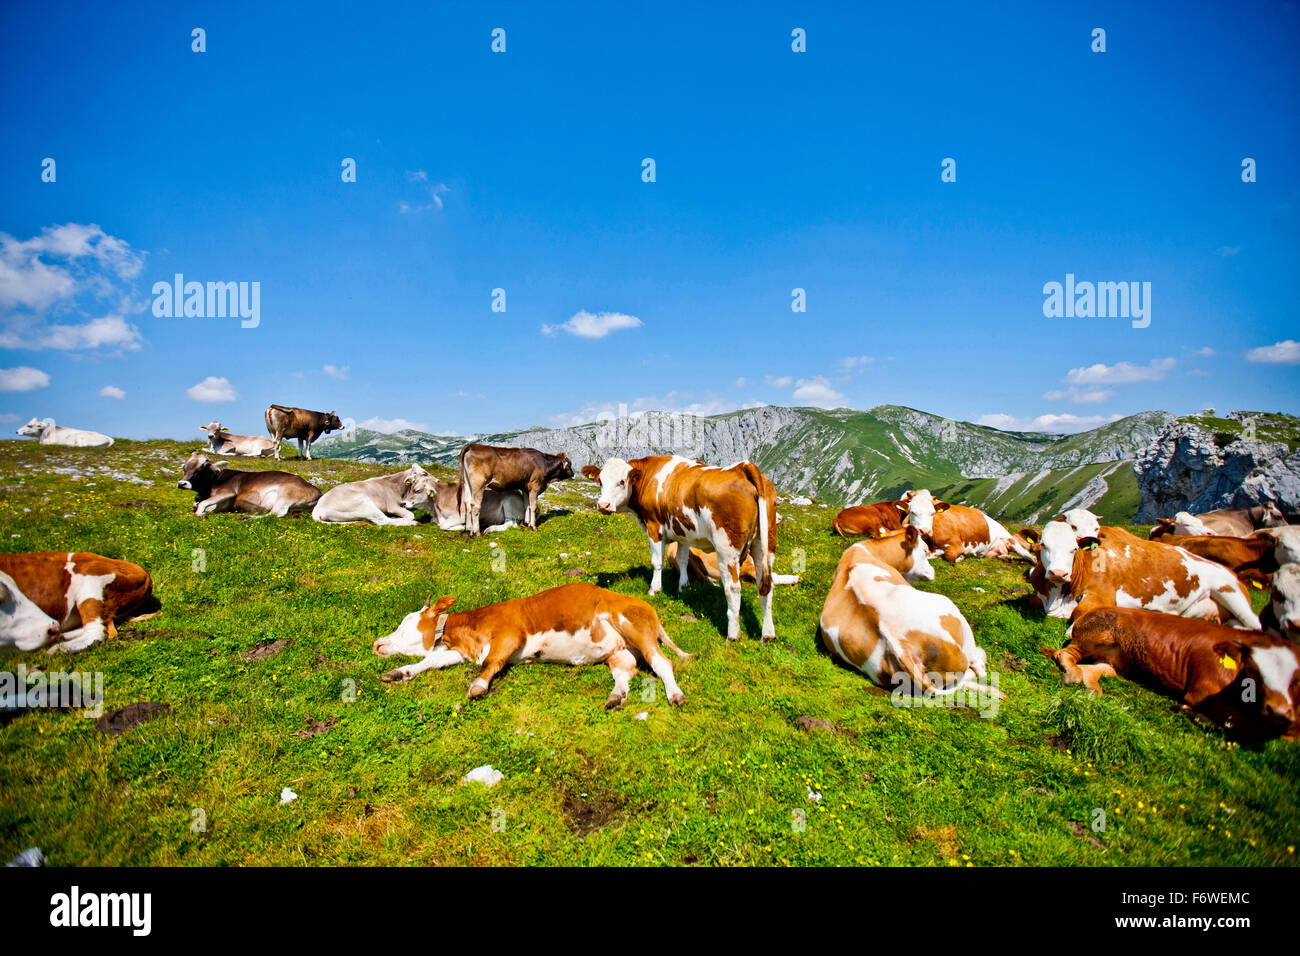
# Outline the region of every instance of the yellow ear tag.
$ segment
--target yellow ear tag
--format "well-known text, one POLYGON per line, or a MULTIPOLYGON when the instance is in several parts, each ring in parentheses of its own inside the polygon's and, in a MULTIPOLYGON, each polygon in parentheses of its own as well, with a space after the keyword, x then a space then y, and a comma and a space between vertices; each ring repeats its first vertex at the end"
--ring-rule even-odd
POLYGON ((1226 654, 1221 658, 1221 663, 1224 668, 1231 671, 1235 671, 1238 665, 1234 659, 1226 654))
POLYGON ((1250 584, 1254 587, 1258 589, 1262 589, 1263 585, 1257 580, 1251 580, 1250 584))

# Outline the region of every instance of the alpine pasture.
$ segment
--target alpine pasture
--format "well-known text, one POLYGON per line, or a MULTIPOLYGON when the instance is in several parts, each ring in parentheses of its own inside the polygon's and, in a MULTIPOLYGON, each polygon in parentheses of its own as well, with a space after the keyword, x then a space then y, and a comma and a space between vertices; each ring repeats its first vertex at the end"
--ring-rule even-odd
MULTIPOLYGON (((0 714, 0 858, 39 845, 52 865, 534 864, 687 865, 933 865, 937 866, 1291 864, 1300 838, 1300 748, 1280 741, 1245 747, 1153 691, 1112 679, 1099 699, 1072 685, 1036 649, 1063 643, 1066 623, 1028 608, 1022 562, 970 559, 953 566, 935 560, 936 580, 919 586, 949 595, 968 618, 1006 700, 988 717, 969 707, 902 706, 827 655, 816 640, 816 621, 845 541, 828 530, 840 503, 781 504, 777 571, 801 573, 802 583, 775 590, 776 641, 759 643, 756 589, 744 588, 741 641, 724 642, 725 605, 720 587, 695 582, 679 596, 671 571, 653 604, 672 639, 698 658, 672 662, 687 704, 672 708, 652 674, 640 671, 624 709, 607 713, 608 667, 535 664, 507 669, 479 702, 465 700, 475 670, 467 664, 389 686, 379 676, 405 659, 380 659, 370 645, 430 596, 457 595, 460 610, 580 580, 645 598, 650 570, 646 539, 631 517, 595 512, 596 486, 580 479, 556 483, 541 499, 540 526, 473 539, 435 527, 327 526, 309 520, 192 515, 192 493, 176 488, 180 467, 196 443, 119 441, 111 448, 66 448, 0 441, 0 546, 7 551, 90 551, 139 563, 151 571, 161 613, 78 655, 0 653, 0 673, 20 668, 103 673, 104 711, 142 702, 169 704, 168 711, 111 736, 75 709, 0 714), (494 788, 461 779, 483 763, 505 774, 494 788)), ((322 487, 397 470, 349 461, 232 460, 234 468, 291 470, 322 487)))

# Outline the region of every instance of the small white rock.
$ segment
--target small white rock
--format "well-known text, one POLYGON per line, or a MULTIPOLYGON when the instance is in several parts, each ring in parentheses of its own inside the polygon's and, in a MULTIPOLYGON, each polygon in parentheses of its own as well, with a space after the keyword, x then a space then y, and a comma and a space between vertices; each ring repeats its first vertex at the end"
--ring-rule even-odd
POLYGON ((280 797, 280 804, 283 805, 290 803, 298 799, 298 795, 288 787, 284 787, 281 792, 280 797))
POLYGON ((648 712, 643 711, 634 715, 634 719, 644 721, 648 719, 648 712))
POLYGON ((503 774, 489 764, 476 767, 463 777, 464 783, 478 782, 490 787, 494 786, 503 779, 503 774))

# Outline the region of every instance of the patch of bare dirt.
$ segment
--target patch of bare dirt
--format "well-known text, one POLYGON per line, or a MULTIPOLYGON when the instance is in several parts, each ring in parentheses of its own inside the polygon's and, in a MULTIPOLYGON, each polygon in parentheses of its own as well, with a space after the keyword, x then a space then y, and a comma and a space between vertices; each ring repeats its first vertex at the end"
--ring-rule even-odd
POLYGON ((169 704, 156 702, 137 702, 105 713, 95 723, 96 730, 113 736, 117 736, 137 725, 169 713, 171 709, 169 704))

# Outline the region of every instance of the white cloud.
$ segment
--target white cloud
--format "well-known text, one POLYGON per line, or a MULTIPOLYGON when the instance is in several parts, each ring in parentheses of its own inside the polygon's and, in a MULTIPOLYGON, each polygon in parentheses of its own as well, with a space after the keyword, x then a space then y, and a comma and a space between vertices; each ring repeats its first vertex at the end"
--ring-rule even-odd
POLYGON ((792 385, 794 380, 792 376, 782 376, 778 377, 769 375, 764 378, 765 383, 770 386, 778 388, 783 388, 792 385))
POLYGON ((1080 404, 1094 404, 1104 402, 1111 398, 1114 394, 1113 389, 1095 388, 1081 388, 1074 385, 1066 389, 1049 391, 1043 394, 1043 398, 1052 401, 1066 400, 1080 404))
POLYGON ((124 400, 126 396, 126 392, 122 389, 116 386, 108 385, 103 388, 98 392, 99 396, 119 400, 124 400))
POLYGON ((738 377, 735 381, 734 386, 738 388, 744 388, 748 383, 747 377, 743 377, 738 377))
POLYGON ((611 312, 590 313, 585 310, 581 310, 564 323, 559 325, 542 325, 542 333, 549 335, 562 331, 583 338, 602 338, 617 330, 640 327, 644 323, 637 317, 621 313, 611 312))
POLYGON ((1246 357, 1250 362, 1279 364, 1300 364, 1300 343, 1293 340, 1285 340, 1277 342, 1271 346, 1258 347, 1250 350, 1246 353, 1246 357))
POLYGON ((237 400, 237 393, 229 381, 224 377, 209 376, 201 382, 189 388, 186 393, 190 399, 197 402, 210 403, 220 403, 233 402, 237 400))
POLYGON ((1153 381, 1163 379, 1166 373, 1176 365, 1174 358, 1158 358, 1141 367, 1128 362, 1120 362, 1110 366, 1100 363, 1070 370, 1065 377, 1066 383, 1074 385, 1104 385, 1123 384, 1142 381, 1153 381))
POLYGON ((0 347, 15 349, 49 349, 73 350, 109 347, 139 349, 141 333, 124 318, 127 313, 142 311, 146 303, 133 299, 133 283, 143 270, 144 256, 123 240, 106 234, 98 225, 70 223, 45 228, 39 235, 24 241, 0 232, 0 347), (54 322, 63 313, 97 317, 85 322, 54 322))
POLYGON ((1208 346, 1195 350, 1191 354, 1196 357, 1210 357, 1216 354, 1214 350, 1208 346))
POLYGON ((350 366, 344 366, 340 367, 330 364, 324 364, 323 371, 330 376, 342 380, 346 380, 350 371, 350 366))
POLYGON ((810 379, 801 379, 796 383, 796 387, 793 393, 793 398, 796 404, 830 408, 844 407, 847 403, 846 397, 834 389, 828 379, 822 376, 816 376, 810 379))
POLYGON ((398 203, 399 212, 404 213, 420 212, 435 208, 440 209, 444 207, 442 196, 449 192, 449 187, 441 182, 428 187, 429 177, 425 170, 405 171, 406 181, 421 185, 422 193, 427 191, 428 201, 409 202, 404 200, 398 203))
MULTIPOLYGON (((378 417, 373 417, 359 423, 358 427, 387 434, 405 430, 412 430, 427 433, 433 433, 425 423, 412 422, 402 418, 385 419, 378 417)), ((442 431, 435 434, 454 435, 456 432, 442 431)))
POLYGON ((850 370, 871 364, 875 361, 874 357, 866 355, 858 356, 844 357, 838 360, 838 366, 843 369, 850 370))
POLYGON ((47 387, 51 381, 48 374, 41 370, 26 366, 19 366, 14 368, 0 369, 0 392, 25 392, 47 387))
POLYGON ((1008 431, 1071 432, 1084 431, 1119 419, 1123 416, 1116 414, 1109 416, 1077 416, 1070 414, 1045 414, 1029 418, 1020 418, 1001 413, 983 415, 975 422, 977 424, 1008 431))

